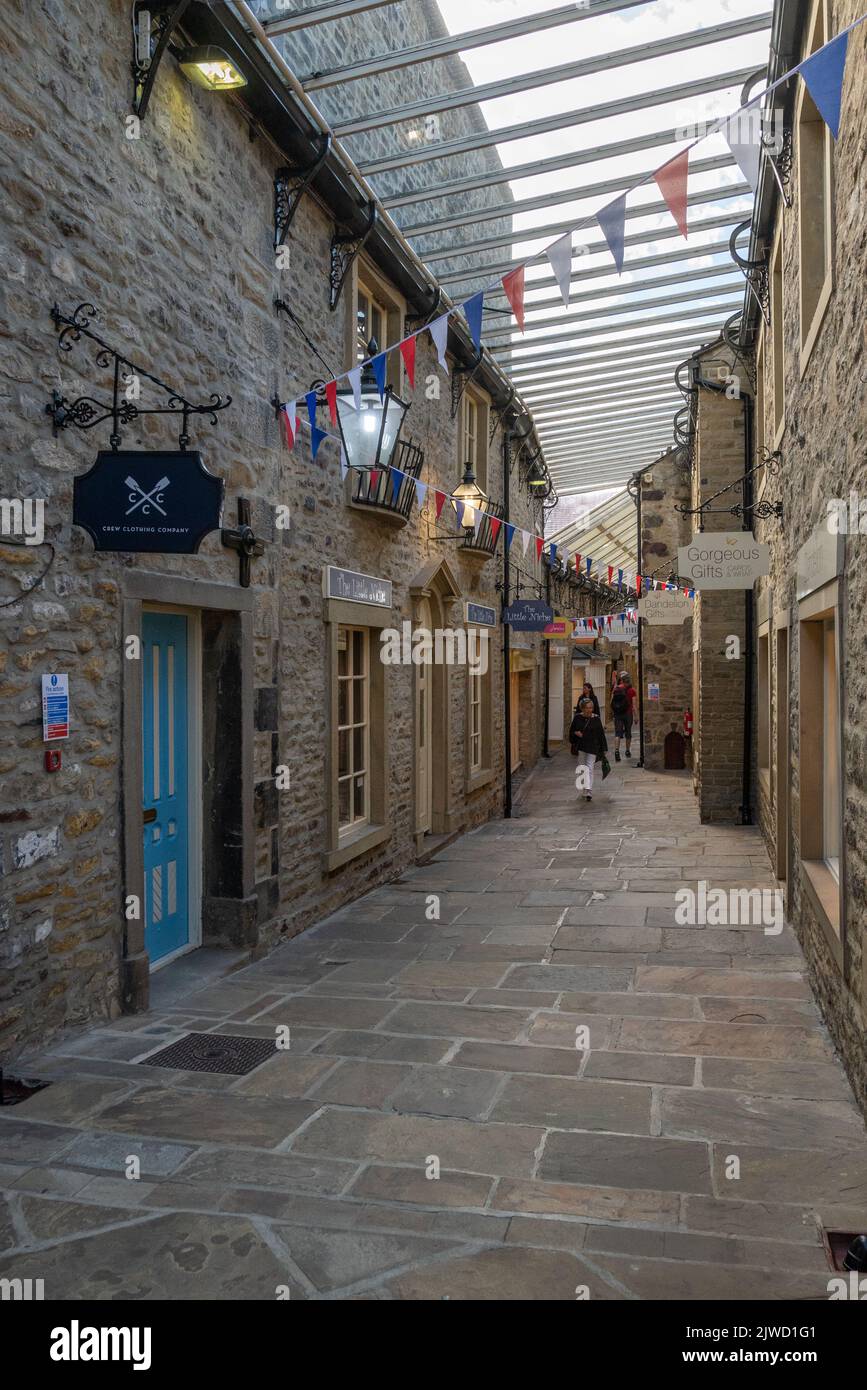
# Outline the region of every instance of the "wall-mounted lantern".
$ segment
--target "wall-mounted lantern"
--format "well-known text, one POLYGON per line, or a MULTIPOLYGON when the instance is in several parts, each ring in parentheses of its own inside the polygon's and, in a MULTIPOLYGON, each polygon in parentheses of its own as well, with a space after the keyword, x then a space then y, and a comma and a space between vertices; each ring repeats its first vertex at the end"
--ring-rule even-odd
POLYGON ((461 520, 462 528, 468 532, 474 532, 476 524, 476 512, 484 512, 488 502, 487 496, 477 483, 472 463, 467 461, 462 480, 451 496, 452 504, 457 514, 457 504, 463 503, 463 511, 461 520))
POLYGON ((179 66, 189 80, 196 85, 210 91, 222 91, 238 89, 247 85, 247 80, 222 49, 213 45, 207 45, 183 49, 178 55, 179 66))
MULTIPOLYGON (((351 384, 337 389, 336 404, 339 429, 348 465, 352 468, 364 470, 386 469, 390 464, 396 448, 405 416, 410 407, 387 384, 381 393, 369 361, 362 373, 360 383, 360 409, 356 408, 355 399, 351 384)), ((368 358, 376 357, 379 349, 374 339, 367 344, 368 358)))

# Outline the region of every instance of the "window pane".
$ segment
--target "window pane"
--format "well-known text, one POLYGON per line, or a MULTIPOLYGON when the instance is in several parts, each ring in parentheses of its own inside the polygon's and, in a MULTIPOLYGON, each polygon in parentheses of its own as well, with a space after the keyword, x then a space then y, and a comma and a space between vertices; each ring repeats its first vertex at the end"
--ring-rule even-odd
POLYGON ((338 776, 342 777, 348 774, 351 770, 349 763, 349 732, 345 730, 339 733, 338 738, 338 776))
POLYGON ((356 776, 354 779, 354 819, 364 818, 365 814, 365 796, 366 776, 356 776))
POLYGON ((352 635, 353 637, 353 674, 357 676, 365 674, 366 670, 364 657, 365 653, 365 635, 363 631, 355 630, 352 635))
POLYGON ((365 730, 364 726, 356 726, 353 731, 353 771, 366 770, 366 760, 364 755, 365 735, 365 730))
POLYGON ((349 823, 350 817, 350 788, 351 784, 349 779, 338 782, 338 818, 340 827, 349 823))
POLYGON ((349 722, 348 713, 348 689, 349 683, 345 680, 339 680, 338 685, 338 726, 344 726, 349 722))
POLYGON ((356 724, 363 722, 365 717, 364 708, 364 692, 365 682, 363 676, 352 681, 354 692, 352 716, 352 722, 356 724))

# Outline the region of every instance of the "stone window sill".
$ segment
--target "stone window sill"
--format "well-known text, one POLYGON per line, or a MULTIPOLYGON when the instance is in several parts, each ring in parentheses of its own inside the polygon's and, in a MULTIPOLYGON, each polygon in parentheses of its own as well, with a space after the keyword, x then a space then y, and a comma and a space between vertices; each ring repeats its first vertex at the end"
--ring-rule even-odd
POLYGON ((324 856, 326 872, 332 872, 354 859, 377 847, 390 838, 391 831, 388 825, 366 825, 358 831, 348 836, 340 842, 336 849, 326 852, 324 856))
POLYGON ((481 789, 490 783, 494 778, 494 772, 492 768, 488 768, 469 774, 466 779, 465 788, 466 795, 470 795, 481 789))

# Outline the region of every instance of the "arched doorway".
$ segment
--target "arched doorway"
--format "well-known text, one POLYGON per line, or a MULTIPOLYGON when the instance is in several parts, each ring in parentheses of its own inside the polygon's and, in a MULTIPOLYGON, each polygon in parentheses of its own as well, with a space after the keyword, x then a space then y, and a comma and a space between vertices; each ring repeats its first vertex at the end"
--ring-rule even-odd
MULTIPOLYGON (((414 758, 415 764, 414 825, 417 847, 421 849, 425 838, 450 833, 458 821, 458 812, 452 805, 453 797, 451 755, 448 731, 451 668, 433 660, 416 665, 414 675, 414 758)), ((446 560, 435 560, 416 575, 409 585, 412 599, 414 629, 423 628, 433 636, 451 625, 451 605, 460 595, 458 582, 446 560)))

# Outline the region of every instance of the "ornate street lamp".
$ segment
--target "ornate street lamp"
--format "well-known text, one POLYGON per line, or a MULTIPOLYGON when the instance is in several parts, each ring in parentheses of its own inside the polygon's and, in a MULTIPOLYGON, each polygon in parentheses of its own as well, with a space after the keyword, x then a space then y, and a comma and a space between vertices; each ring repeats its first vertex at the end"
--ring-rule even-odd
MULTIPOLYGON (((386 469, 390 464, 397 445, 404 418, 410 406, 395 393, 390 385, 386 385, 381 397, 375 376, 369 362, 363 369, 360 384, 360 409, 356 409, 353 389, 348 385, 337 389, 336 397, 338 424, 347 462, 351 468, 363 470, 386 469)), ((378 347, 374 339, 367 344, 368 359, 378 355, 378 347)))
POLYGON ((476 512, 484 512, 489 499, 477 483, 472 462, 468 461, 465 466, 464 474, 461 482, 452 494, 452 504, 457 514, 457 503, 463 502, 462 528, 468 532, 474 532, 476 524, 476 512))

